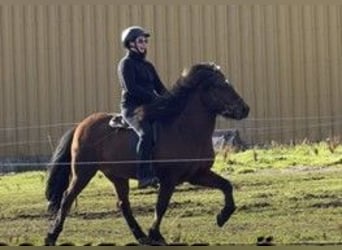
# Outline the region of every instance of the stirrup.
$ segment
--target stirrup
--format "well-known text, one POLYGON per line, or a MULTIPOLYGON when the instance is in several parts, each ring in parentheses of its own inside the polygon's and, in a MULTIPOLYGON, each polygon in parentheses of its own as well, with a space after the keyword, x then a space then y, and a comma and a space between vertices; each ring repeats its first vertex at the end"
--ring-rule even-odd
POLYGON ((159 178, 157 177, 154 177, 150 178, 145 178, 141 180, 138 180, 139 184, 138 182, 138 189, 143 189, 149 187, 149 186, 157 189, 159 186, 159 178))

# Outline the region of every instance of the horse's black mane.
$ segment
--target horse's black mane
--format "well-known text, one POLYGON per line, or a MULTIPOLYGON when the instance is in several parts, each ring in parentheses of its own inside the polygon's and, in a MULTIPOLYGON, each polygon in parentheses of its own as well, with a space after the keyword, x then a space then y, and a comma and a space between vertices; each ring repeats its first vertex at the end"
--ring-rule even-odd
POLYGON ((181 76, 166 94, 153 103, 146 106, 145 109, 145 114, 148 118, 161 121, 170 120, 181 113, 185 106, 188 99, 189 94, 196 88, 200 85, 205 83, 208 81, 204 81, 213 75, 213 72, 219 71, 219 67, 213 63, 199 63, 191 67, 190 70, 185 70, 181 76))

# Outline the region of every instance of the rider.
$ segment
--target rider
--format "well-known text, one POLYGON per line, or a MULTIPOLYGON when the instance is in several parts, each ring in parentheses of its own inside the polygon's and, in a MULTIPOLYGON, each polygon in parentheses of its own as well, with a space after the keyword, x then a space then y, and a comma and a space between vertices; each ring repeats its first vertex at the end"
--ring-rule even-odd
POLYGON ((137 152, 139 160, 137 171, 137 176, 139 183, 138 187, 143 188, 150 186, 156 187, 159 181, 153 172, 151 160, 151 152, 153 144, 153 130, 152 121, 146 119, 142 119, 136 112, 137 108, 155 101, 160 96, 167 92, 158 75, 152 63, 146 60, 148 40, 150 34, 140 26, 132 26, 122 31, 121 41, 127 51, 126 55, 121 59, 118 65, 118 74, 120 83, 122 88, 121 103, 121 110, 124 118, 139 136, 139 140, 137 146, 137 152))

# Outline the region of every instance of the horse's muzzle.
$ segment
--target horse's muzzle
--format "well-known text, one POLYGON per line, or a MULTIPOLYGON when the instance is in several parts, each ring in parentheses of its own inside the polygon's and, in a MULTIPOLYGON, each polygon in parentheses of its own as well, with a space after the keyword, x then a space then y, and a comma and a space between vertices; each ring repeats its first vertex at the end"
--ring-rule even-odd
POLYGON ((241 104, 231 106, 226 108, 221 114, 223 117, 230 118, 234 119, 239 120, 246 118, 248 116, 249 112, 250 109, 248 105, 244 103, 239 103, 241 104))
POLYGON ((240 120, 246 118, 248 116, 250 109, 248 105, 246 104, 245 104, 240 107, 234 110, 235 111, 234 114, 235 119, 240 120))

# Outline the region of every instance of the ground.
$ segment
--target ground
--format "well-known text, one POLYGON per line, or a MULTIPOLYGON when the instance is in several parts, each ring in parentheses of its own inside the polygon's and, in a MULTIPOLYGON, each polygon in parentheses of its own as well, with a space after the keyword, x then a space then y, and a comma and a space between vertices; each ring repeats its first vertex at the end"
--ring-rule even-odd
MULTIPOLYGON (((178 187, 162 225, 161 230, 167 240, 173 242, 220 244, 254 244, 260 236, 272 236, 274 243, 278 245, 312 243, 319 244, 342 243, 342 202, 341 198, 342 188, 342 166, 338 165, 328 167, 303 167, 269 168, 239 173, 235 172, 221 172, 225 177, 231 180, 234 186, 234 194, 238 209, 229 222, 222 228, 218 228, 215 224, 215 216, 219 211, 223 203, 222 196, 219 191, 184 185, 178 187)), ((24 242, 29 242, 35 245, 41 245, 48 226, 44 196, 45 172, 30 172, 21 174, 1 176, 0 185, 0 216, 1 224, 6 226, 0 227, 0 241, 12 245, 17 245, 24 242)), ((94 245, 104 242, 111 242, 121 246, 134 241, 120 213, 114 204, 116 200, 113 195, 111 186, 102 174, 98 174, 80 196, 67 221, 58 243, 71 242, 78 245, 90 243, 94 245)), ((147 229, 153 217, 153 208, 156 196, 155 190, 136 190, 136 183, 132 181, 131 199, 134 212, 142 226, 147 229)))

